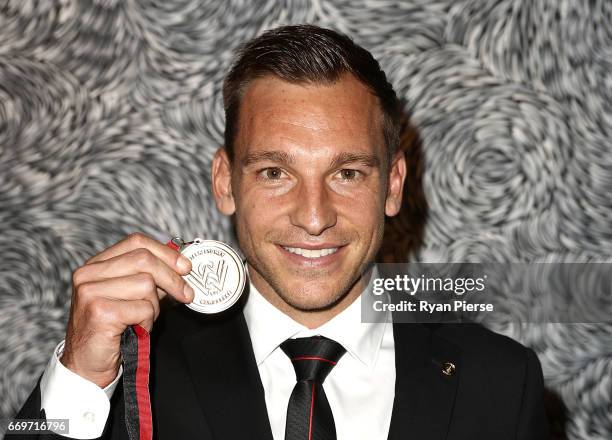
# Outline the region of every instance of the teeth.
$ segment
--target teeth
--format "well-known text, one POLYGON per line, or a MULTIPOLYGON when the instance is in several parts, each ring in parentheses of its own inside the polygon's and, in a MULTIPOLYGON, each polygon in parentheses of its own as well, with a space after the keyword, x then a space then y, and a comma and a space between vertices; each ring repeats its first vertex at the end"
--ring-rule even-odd
POLYGON ((339 248, 330 248, 314 250, 290 247, 283 246, 284 249, 292 253, 303 256, 307 258, 318 258, 332 254, 336 252, 339 248))

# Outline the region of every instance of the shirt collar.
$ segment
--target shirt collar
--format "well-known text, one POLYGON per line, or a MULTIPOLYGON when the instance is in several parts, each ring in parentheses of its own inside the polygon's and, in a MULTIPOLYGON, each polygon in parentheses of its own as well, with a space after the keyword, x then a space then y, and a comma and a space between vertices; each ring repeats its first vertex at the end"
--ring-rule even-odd
MULTIPOLYGON (((329 321, 315 329, 309 329, 283 313, 266 300, 251 282, 249 294, 244 310, 244 314, 250 335, 257 365, 261 365, 286 339, 297 337, 305 337, 320 335, 334 340, 342 345, 350 355, 369 368, 374 366, 381 346, 386 326, 391 324, 387 321, 375 323, 361 323, 361 296, 344 310, 329 321)), ((374 273, 372 279, 378 274, 374 273)))

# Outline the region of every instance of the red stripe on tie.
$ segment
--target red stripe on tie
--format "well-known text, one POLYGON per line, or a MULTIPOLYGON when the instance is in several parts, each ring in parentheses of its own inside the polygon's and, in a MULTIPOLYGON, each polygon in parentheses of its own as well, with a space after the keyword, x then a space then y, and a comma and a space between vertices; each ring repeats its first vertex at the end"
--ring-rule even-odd
POLYGON ((292 361, 308 360, 312 360, 323 361, 329 363, 333 365, 336 365, 336 362, 324 358, 312 356, 298 356, 300 357, 291 358, 292 361))
POLYGON ((139 418, 139 440, 152 440, 152 415, 149 391, 150 350, 150 339, 149 334, 144 328, 139 325, 134 325, 133 328, 138 338, 138 362, 136 372, 136 382, 135 386, 139 418))
POLYGON ((313 382, 312 385, 312 396, 310 412, 309 423, 309 431, 308 440, 312 440, 312 426, 314 407, 316 389, 315 386, 315 382, 313 382))

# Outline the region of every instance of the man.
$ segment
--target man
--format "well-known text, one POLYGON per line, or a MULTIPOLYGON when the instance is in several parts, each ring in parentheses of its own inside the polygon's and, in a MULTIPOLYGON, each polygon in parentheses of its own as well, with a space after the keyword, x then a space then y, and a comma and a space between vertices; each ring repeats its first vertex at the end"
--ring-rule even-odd
POLYGON ((269 31, 242 47, 223 86, 226 120, 225 146, 217 152, 212 165, 212 187, 218 210, 234 217, 239 244, 246 258, 250 282, 246 303, 218 316, 203 316, 179 304, 160 315, 160 299, 167 295, 188 304, 194 295, 181 277, 190 271, 190 262, 163 244, 137 233, 96 255, 73 273, 74 292, 66 338, 18 417, 70 418, 72 437, 127 439, 119 346, 121 334, 130 325, 139 324, 152 331, 150 388, 156 438, 243 439, 486 439, 546 439, 541 368, 534 353, 509 339, 472 325, 366 324, 360 322, 360 295, 366 284, 362 275, 373 261, 381 244, 385 216, 393 216, 400 210, 406 166, 399 144, 399 107, 395 93, 370 53, 336 32, 311 26, 290 26, 269 31))

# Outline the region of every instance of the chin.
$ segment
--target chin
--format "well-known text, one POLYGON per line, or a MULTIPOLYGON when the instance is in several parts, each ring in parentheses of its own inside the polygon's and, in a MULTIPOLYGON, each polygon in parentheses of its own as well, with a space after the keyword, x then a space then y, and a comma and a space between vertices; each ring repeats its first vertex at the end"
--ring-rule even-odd
POLYGON ((283 301, 293 308, 302 311, 308 311, 313 312, 326 310, 331 308, 344 298, 350 289, 352 283, 346 282, 328 282, 324 283, 308 283, 298 290, 295 289, 295 284, 292 286, 286 286, 286 288, 275 289, 283 301))
POLYGON ((338 298, 334 294, 333 298, 325 297, 304 297, 288 295, 283 295, 282 298, 288 305, 297 310, 304 312, 314 312, 327 310, 333 307, 342 297, 338 298))

